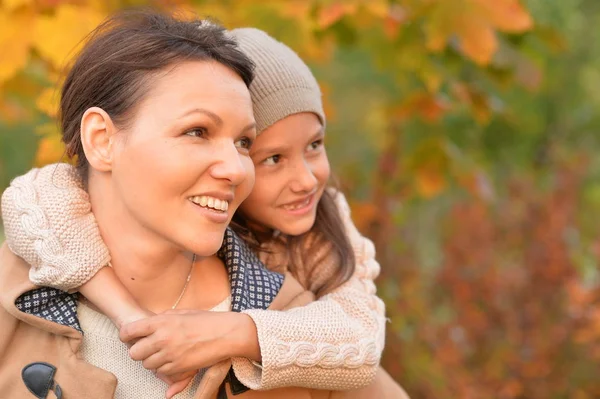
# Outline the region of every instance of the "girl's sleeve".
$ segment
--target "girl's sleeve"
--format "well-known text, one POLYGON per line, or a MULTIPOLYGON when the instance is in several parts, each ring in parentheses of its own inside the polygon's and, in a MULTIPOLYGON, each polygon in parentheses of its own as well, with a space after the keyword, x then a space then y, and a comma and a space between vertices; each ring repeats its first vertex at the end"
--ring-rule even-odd
POLYGON ((2 211, 6 240, 10 250, 25 260, 31 267, 29 276, 31 281, 37 285, 53 287, 66 291, 70 291, 82 285, 93 277, 97 271, 108 264, 110 257, 108 249, 102 240, 97 223, 92 213, 88 194, 83 188, 73 166, 63 163, 49 165, 39 169, 33 169, 27 173, 14 179, 2 195, 2 211))
POLYGON ((385 307, 383 302, 376 294, 374 279, 379 275, 380 267, 375 258, 375 249, 373 243, 358 232, 351 219, 349 206, 341 192, 335 198, 355 253, 356 269, 351 279, 330 293, 305 306, 285 311, 263 310, 254 309, 245 311, 256 323, 262 358, 262 365, 240 358, 233 358, 233 366, 236 377, 250 389, 263 390, 286 386, 293 386, 333 390, 355 389, 368 385, 376 374, 385 340, 385 307))

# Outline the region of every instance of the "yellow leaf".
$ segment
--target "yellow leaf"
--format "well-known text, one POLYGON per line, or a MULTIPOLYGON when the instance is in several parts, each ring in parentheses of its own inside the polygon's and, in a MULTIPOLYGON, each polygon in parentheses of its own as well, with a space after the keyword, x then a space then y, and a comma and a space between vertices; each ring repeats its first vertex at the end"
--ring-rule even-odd
POLYGON ((387 1, 372 1, 366 4, 365 5, 366 9, 372 14, 383 19, 383 18, 387 17, 390 11, 390 7, 387 1))
POLYGON ((56 126, 50 124, 46 125, 43 125, 38 132, 39 133, 43 132, 44 135, 39 142, 34 164, 39 167, 59 161, 65 153, 64 143, 62 143, 60 134, 56 126))
POLYGON ((22 6, 31 4, 33 0, 3 0, 2 5, 3 3, 3 8, 8 11, 12 11, 22 6))
POLYGON ((431 51, 437 52, 442 51, 445 47, 449 36, 453 33, 456 23, 455 21, 460 12, 464 7, 461 0, 457 0, 452 2, 446 1, 437 2, 426 20, 425 30, 426 38, 426 47, 431 51))
POLYGON ((59 91, 55 88, 45 88, 42 92, 37 98, 36 103, 37 108, 44 112, 49 116, 53 118, 57 116, 58 109, 59 103, 59 91))
POLYGON ((54 15, 48 16, 40 16, 34 30, 34 45, 42 56, 52 62, 55 67, 62 67, 69 56, 73 56, 83 43, 82 42, 86 35, 92 31, 104 18, 104 13, 89 7, 81 7, 65 4, 59 7, 54 15))
POLYGON ((0 50, 0 84, 13 77, 20 69, 24 68, 27 63, 32 39, 31 31, 22 27, 33 25, 33 16, 30 12, 23 13, 7 14, 0 11, 0 50))

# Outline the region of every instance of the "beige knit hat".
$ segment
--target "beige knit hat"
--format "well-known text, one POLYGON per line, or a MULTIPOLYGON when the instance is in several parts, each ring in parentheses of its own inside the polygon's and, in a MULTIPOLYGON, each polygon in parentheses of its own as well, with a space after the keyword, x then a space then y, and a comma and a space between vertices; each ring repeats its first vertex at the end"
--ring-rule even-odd
POLYGON ((240 28, 231 31, 232 36, 237 40, 239 48, 256 64, 255 77, 250 88, 257 128, 259 134, 274 123, 290 115, 303 112, 312 112, 318 116, 322 124, 325 125, 325 118, 319 85, 308 67, 292 49, 257 28, 240 28))

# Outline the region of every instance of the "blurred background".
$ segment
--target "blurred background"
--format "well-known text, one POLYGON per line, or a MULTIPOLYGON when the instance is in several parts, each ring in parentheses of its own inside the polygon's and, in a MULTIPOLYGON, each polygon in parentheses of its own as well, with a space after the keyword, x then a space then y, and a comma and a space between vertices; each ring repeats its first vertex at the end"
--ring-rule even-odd
POLYGON ((88 32, 114 9, 146 4, 212 16, 228 27, 254 26, 264 30, 292 47, 311 65, 322 86, 326 102, 328 152, 335 171, 350 201, 358 228, 375 242, 383 272, 378 280, 379 292, 387 304, 389 323, 383 365, 414 398, 492 398, 581 399, 600 398, 600 298, 598 261, 600 252, 600 76, 600 0, 457 0, 239 1, 0 0, 0 191, 29 168, 57 161, 64 156, 55 121, 57 90, 65 62, 88 32))

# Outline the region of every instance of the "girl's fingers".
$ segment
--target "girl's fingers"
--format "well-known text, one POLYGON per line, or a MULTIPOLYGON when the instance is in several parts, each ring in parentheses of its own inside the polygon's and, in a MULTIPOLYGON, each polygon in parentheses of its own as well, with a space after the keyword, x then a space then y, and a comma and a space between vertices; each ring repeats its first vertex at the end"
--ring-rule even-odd
POLYGON ((152 334, 156 330, 155 321, 156 323, 155 316, 151 317, 139 320, 126 324, 122 326, 119 332, 119 337, 121 341, 125 343, 137 340, 141 338, 146 337, 152 334))
POLYGON ((193 378, 195 374, 192 375, 171 385, 168 389, 166 393, 166 399, 170 399, 175 395, 179 393, 184 390, 191 381, 193 378))
POLYGON ((166 361, 160 352, 157 352, 143 359, 142 363, 143 367, 149 370, 156 371, 156 372, 165 375, 169 375, 161 371, 161 367, 165 365, 166 361))
POLYGON ((155 354, 160 352, 160 348, 155 344, 151 336, 138 340, 129 350, 129 354, 132 359, 136 361, 142 361, 146 359, 155 354))

